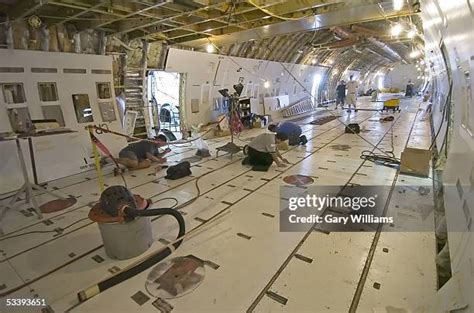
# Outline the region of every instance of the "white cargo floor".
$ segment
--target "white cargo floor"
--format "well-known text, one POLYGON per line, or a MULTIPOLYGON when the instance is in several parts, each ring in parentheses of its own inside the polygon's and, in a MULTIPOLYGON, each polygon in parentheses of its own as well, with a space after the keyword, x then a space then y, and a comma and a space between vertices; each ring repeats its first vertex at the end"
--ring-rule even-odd
MULTIPOLYGON (((228 138, 208 140, 212 156, 192 165, 193 176, 174 181, 164 180, 164 171, 155 175, 153 168, 129 173, 125 177, 129 188, 161 207, 175 205, 172 200, 159 200, 170 196, 182 203, 197 196, 196 179, 202 192, 196 202, 183 208, 188 232, 224 209, 227 214, 185 241, 171 257, 191 254, 218 265, 217 270, 206 266, 205 280, 196 290, 180 298, 166 300, 174 312, 347 312, 351 310, 361 312, 430 312, 429 300, 436 291, 434 217, 420 208, 432 206, 432 195, 422 196, 409 186, 403 194, 394 193, 388 203, 388 213, 411 220, 422 220, 431 231, 413 232, 400 229, 396 232, 381 232, 374 245, 375 232, 286 233, 279 231, 280 191, 284 175, 301 174, 312 176, 316 185, 344 185, 350 183, 364 185, 383 185, 432 186, 430 179, 399 175, 396 170, 359 159, 361 151, 373 148, 372 144, 383 150, 391 150, 392 144, 397 157, 406 146, 428 149, 431 141, 429 123, 422 111, 418 111, 419 99, 402 100, 402 112, 394 114, 396 120, 390 132, 391 123, 380 123, 378 119, 389 114, 367 111, 352 112, 330 111, 342 116, 343 123, 359 122, 363 130, 359 136, 344 133, 344 126, 337 119, 317 127, 306 123, 316 118, 310 115, 298 121, 309 140, 307 145, 285 152, 292 165, 286 168, 271 167, 268 172, 254 172, 240 164, 242 155, 215 157, 215 148, 227 142, 228 138), (341 145, 347 145, 349 149, 341 149, 341 145)), ((74 195, 79 203, 64 211, 45 215, 40 221, 26 207, 8 211, 2 221, 5 234, 0 240, 0 294, 4 294, 1 305, 3 312, 41 312, 41 308, 19 308, 5 307, 6 298, 45 298, 51 312, 161 312, 153 304, 155 300, 145 289, 145 281, 150 269, 100 294, 84 303, 78 304, 77 292, 111 275, 113 271, 124 267, 144 257, 123 261, 110 260, 105 254, 97 225, 86 218, 91 204, 98 200, 99 192, 95 172, 62 179, 49 184, 48 188, 64 195, 74 195), (149 299, 140 305, 131 298, 137 292, 143 292, 149 299)), ((170 218, 161 218, 152 222, 155 242, 147 254, 164 247, 163 240, 172 241, 176 233, 176 224, 170 218)), ((195 153, 194 147, 175 147, 169 161, 178 161, 195 153)), ((243 133, 236 142, 243 145, 246 138, 253 137, 264 130, 251 130, 243 133)), ((121 179, 108 173, 105 180, 107 185, 121 184, 121 179)), ((374 105, 362 97, 358 106, 368 108, 374 105)), ((49 195, 40 195, 39 203, 52 199, 49 195)))

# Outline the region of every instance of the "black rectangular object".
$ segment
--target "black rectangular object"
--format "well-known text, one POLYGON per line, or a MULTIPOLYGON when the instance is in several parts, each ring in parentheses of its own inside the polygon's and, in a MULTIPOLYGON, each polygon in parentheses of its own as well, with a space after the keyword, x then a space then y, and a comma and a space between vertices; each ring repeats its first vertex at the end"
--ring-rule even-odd
POLYGON ((352 124, 348 124, 345 128, 345 133, 352 133, 359 134, 360 132, 360 127, 358 123, 350 123, 352 124))
POLYGON ((165 177, 165 179, 175 180, 181 178, 188 176, 190 176, 192 173, 190 169, 191 166, 189 162, 185 161, 173 166, 172 166, 167 169, 167 174, 165 177))

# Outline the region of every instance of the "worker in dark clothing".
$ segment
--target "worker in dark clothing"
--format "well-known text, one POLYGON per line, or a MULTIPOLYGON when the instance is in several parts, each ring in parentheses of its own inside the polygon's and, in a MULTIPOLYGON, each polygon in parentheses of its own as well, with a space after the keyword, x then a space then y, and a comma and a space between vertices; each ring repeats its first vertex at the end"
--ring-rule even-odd
POLYGON ((285 167, 289 163, 278 151, 276 147, 277 144, 284 141, 288 139, 287 135, 283 133, 263 133, 253 139, 248 145, 246 149, 248 155, 242 162, 243 165, 252 165, 252 169, 256 171, 267 171, 274 161, 278 167, 285 167))
POLYGON ((337 95, 336 102, 336 106, 335 108, 337 109, 339 104, 341 104, 341 108, 344 106, 346 94, 346 87, 345 82, 343 79, 336 88, 336 97, 337 95))
POLYGON ((119 157, 116 161, 130 169, 141 169, 150 167, 152 162, 156 162, 163 163, 162 156, 170 150, 166 150, 162 153, 159 152, 159 147, 167 144, 161 140, 157 139, 157 141, 153 142, 149 140, 143 140, 136 142, 130 144, 119 152, 119 157))
POLYGON ((272 132, 281 133, 285 133, 288 137, 289 142, 287 143, 292 146, 304 145, 308 142, 306 136, 302 135, 302 131, 301 127, 297 124, 293 122, 289 121, 285 121, 278 124, 272 124, 268 126, 268 130, 272 132))
POLYGON ((412 97, 414 92, 413 90, 414 86, 414 85, 411 80, 409 80, 407 86, 406 85, 406 90, 405 97, 412 97))

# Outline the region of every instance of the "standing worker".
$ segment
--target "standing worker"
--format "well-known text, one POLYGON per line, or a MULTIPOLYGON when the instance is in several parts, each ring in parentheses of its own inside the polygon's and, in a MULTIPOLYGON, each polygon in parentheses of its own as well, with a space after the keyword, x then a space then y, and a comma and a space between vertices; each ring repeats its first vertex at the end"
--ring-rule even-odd
POLYGON ((335 109, 337 110, 339 104, 341 104, 341 108, 343 108, 345 102, 346 94, 346 88, 345 81, 343 80, 341 80, 339 84, 336 88, 336 96, 337 96, 336 100, 336 104, 335 109))
POLYGON ((406 90, 405 97, 412 97, 413 95, 413 89, 414 85, 411 80, 409 80, 407 86, 406 85, 406 90))
POLYGON ((346 86, 347 88, 347 100, 348 108, 347 112, 350 112, 351 110, 351 106, 354 106, 354 109, 357 113, 356 100, 356 94, 358 86, 357 82, 354 80, 353 79, 353 75, 350 75, 350 79, 346 86))
POLYGON ((253 171, 267 171, 274 161, 278 167, 284 167, 289 163, 287 159, 283 158, 281 154, 277 151, 276 145, 284 141, 288 140, 287 134, 282 133, 263 133, 254 138, 248 145, 246 150, 247 150, 248 155, 242 162, 243 165, 251 165, 253 171))

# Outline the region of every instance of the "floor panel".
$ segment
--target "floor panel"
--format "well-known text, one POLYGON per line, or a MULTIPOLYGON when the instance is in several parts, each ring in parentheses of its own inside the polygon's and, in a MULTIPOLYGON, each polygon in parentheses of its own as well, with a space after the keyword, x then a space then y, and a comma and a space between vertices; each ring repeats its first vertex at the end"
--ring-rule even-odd
MULTIPOLYGON (((215 149, 228 141, 227 137, 208 140, 212 157, 192 164, 192 176, 173 181, 164 179, 165 171, 156 172, 154 168, 124 174, 124 178, 132 191, 152 200, 155 207, 179 206, 185 218, 187 230, 199 229, 173 253, 173 257, 190 254, 218 265, 217 269, 206 266, 206 278, 197 289, 181 298, 164 300, 173 307, 173 312, 242 312, 248 310, 258 312, 348 312, 358 289, 357 312, 377 312, 388 307, 414 312, 426 308, 419 303, 434 292, 435 282, 433 218, 429 211, 432 197, 423 197, 412 186, 430 185, 428 180, 399 175, 395 169, 375 164, 360 158, 362 150, 372 150, 377 153, 392 152, 399 157, 405 146, 428 148, 431 141, 429 123, 418 112, 418 99, 402 101, 403 111, 395 115, 395 123, 382 123, 377 120, 387 113, 361 111, 354 113, 320 110, 324 115, 339 114, 344 123, 359 122, 363 131, 358 135, 344 133, 344 126, 337 119, 318 127, 307 123, 322 113, 304 116, 298 120, 310 142, 305 146, 283 151, 291 164, 284 168, 272 166, 268 172, 255 172, 241 164, 242 155, 215 157, 215 149), (374 232, 280 232, 279 220, 281 188, 285 175, 301 174, 313 177, 315 185, 407 185, 407 191, 402 194, 393 194, 387 212, 404 218, 408 223, 421 224, 430 232, 415 232, 400 229, 396 232, 381 232, 368 268, 366 264, 376 237, 374 232), (406 203, 424 204, 425 211, 406 203), (213 223, 212 217, 221 212, 225 213, 213 223)), ((47 215, 40 221, 34 216, 26 216, 18 210, 10 210, 5 216, 7 236, 21 236, 0 241, 3 257, 0 261, 0 285, 5 284, 1 292, 18 288, 10 297, 44 297, 56 313, 70 309, 74 312, 114 311, 119 312, 160 312, 153 304, 155 300, 145 289, 147 270, 77 306, 76 293, 162 247, 176 237, 176 225, 173 219, 166 217, 153 219, 152 225, 155 242, 146 254, 129 260, 119 261, 109 259, 105 253, 97 225, 85 219, 62 231, 48 232, 63 228, 87 216, 90 206, 99 196, 97 181, 94 173, 87 173, 49 183, 48 188, 62 194, 78 196, 78 203, 67 210, 47 215), (141 290, 149 299, 142 305, 137 304, 131 297, 141 290), (36 232, 30 235, 20 235, 26 232, 36 232)), ((174 151, 168 157, 170 164, 194 155, 194 147, 172 147, 174 151)), ((265 130, 253 129, 243 133, 236 141, 241 145, 265 130)), ((109 174, 104 178, 107 185, 122 184, 122 179, 109 174)), ((361 106, 372 106, 367 98, 362 98, 361 106)), ((292 193, 305 194, 305 188, 295 188, 292 193)), ((42 201, 47 201, 49 196, 42 196, 42 201)))

